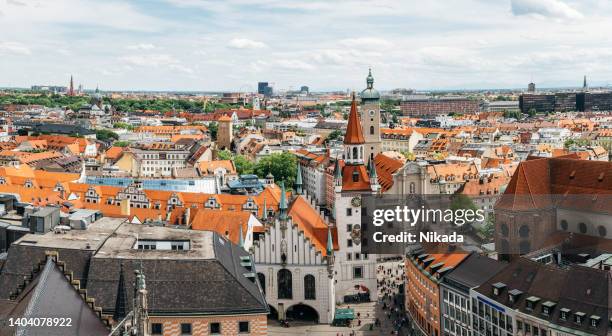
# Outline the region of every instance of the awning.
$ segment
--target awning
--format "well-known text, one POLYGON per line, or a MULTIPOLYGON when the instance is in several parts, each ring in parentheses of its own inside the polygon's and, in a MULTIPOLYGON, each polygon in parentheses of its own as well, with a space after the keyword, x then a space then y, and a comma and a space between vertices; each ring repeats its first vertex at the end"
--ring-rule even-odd
POLYGON ((335 310, 335 314, 334 318, 335 320, 339 320, 354 319, 354 310, 351 308, 340 308, 335 310))

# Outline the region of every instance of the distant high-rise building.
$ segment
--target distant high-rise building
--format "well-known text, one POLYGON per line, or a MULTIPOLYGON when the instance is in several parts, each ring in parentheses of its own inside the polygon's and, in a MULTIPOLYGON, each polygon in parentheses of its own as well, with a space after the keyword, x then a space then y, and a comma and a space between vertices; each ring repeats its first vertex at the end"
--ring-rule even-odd
POLYGON ((587 85, 587 80, 586 75, 584 75, 583 84, 583 90, 587 90, 588 86, 587 85))
POLYGON ((273 96, 272 95, 273 91, 271 86, 270 86, 268 82, 259 82, 258 85, 258 94, 261 94, 267 97, 273 96))
POLYGON ((528 88, 527 91, 531 93, 532 93, 536 91, 536 87, 535 83, 532 82, 528 84, 528 88))
POLYGON ((73 96, 75 95, 74 92, 74 84, 72 75, 71 74, 70 81, 68 94, 69 96, 73 96))
POLYGON ((301 86, 300 91, 302 92, 300 93, 307 94, 309 93, 309 87, 307 86, 301 86))

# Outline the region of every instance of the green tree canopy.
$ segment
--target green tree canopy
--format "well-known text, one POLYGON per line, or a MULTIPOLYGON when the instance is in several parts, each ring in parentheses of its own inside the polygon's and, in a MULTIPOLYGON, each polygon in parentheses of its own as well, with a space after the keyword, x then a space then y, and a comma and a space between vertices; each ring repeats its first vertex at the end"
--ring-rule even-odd
POLYGON ((295 181, 295 176, 297 169, 297 158, 294 154, 287 152, 275 153, 261 159, 255 166, 254 171, 259 177, 263 178, 271 172, 276 181, 284 181, 286 187, 292 188, 295 181))

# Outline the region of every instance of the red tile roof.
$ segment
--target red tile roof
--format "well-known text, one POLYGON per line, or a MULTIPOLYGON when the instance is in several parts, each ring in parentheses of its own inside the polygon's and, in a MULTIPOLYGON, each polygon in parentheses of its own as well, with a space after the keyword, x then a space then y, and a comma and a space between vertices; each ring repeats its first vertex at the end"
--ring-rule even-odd
POLYGON ((359 118, 357 111, 357 108, 355 96, 353 96, 350 113, 348 118, 348 122, 347 129, 344 139, 344 144, 361 144, 365 143, 362 127, 359 118))

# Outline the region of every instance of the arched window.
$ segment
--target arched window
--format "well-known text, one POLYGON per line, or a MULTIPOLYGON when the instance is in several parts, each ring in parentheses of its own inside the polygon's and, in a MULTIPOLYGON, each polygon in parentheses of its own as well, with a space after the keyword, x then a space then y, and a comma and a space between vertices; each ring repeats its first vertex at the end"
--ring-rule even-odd
POLYGON ((370 134, 373 135, 374 133, 374 126, 370 126, 370 134))
POLYGON ((286 269, 279 270, 277 275, 278 279, 278 299, 292 299, 292 275, 290 271, 286 269))
POLYGON ((265 296, 266 293, 265 280, 265 275, 263 273, 259 273, 259 271, 257 274, 260 285, 265 296))
POLYGON ((353 147, 352 152, 352 158, 350 159, 356 160, 358 157, 358 151, 357 147, 353 147))
POLYGON ((519 234, 521 238, 525 238, 529 237, 529 231, 530 231, 528 226, 526 225, 522 225, 519 229, 519 234))
POLYGON ((315 277, 309 274, 304 277, 304 299, 307 300, 315 300, 316 298, 316 294, 315 277))
POLYGON ((415 183, 413 182, 410 183, 409 192, 410 194, 414 194, 415 192, 415 183))

